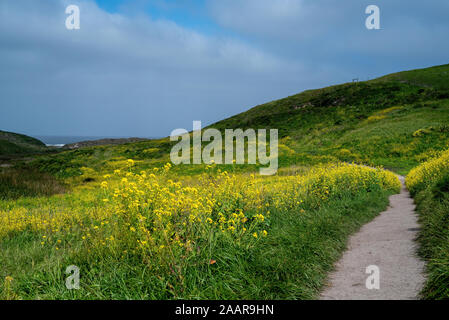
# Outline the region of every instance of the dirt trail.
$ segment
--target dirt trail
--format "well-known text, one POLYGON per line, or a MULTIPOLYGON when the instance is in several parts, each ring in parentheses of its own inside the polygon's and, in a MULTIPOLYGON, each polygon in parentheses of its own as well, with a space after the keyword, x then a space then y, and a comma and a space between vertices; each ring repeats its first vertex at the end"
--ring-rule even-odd
POLYGON ((401 193, 390 197, 390 207, 371 222, 362 227, 360 231, 351 237, 346 251, 336 266, 336 270, 329 276, 329 285, 320 296, 322 300, 340 300, 344 299, 351 300, 400 300, 417 299, 425 279, 424 274, 424 262, 417 257, 416 252, 417 243, 415 241, 419 228, 413 200, 404 185, 404 177, 400 177, 402 184, 401 193), (366 282, 370 274, 366 273, 366 268, 373 265, 379 268, 380 289, 367 289, 366 282))

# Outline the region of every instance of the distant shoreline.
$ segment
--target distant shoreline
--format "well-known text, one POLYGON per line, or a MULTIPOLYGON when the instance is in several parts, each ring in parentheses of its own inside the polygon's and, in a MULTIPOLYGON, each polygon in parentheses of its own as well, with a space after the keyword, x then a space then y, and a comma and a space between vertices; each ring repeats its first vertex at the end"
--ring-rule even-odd
POLYGON ((47 147, 52 147, 61 148, 65 146, 67 144, 46 144, 47 147))
MULTIPOLYGON (((32 136, 41 141, 48 147, 62 148, 67 145, 89 141, 96 141, 108 139, 108 140, 129 139, 132 137, 122 137, 100 136, 46 136, 34 135, 32 136)), ((144 137, 140 139, 159 139, 154 137, 144 137)))

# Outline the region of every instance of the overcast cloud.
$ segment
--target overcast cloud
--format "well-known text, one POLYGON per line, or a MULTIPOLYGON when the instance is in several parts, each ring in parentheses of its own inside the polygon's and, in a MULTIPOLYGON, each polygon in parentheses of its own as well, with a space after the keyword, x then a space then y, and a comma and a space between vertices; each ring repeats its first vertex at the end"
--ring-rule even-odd
POLYGON ((397 1, 277 0, 133 1, 111 1, 119 4, 114 10, 92 0, 78 1, 52 0, 1 0, 0 5, 0 129, 37 135, 164 136, 176 128, 190 128, 194 119, 207 124, 246 110, 255 105, 312 88, 350 81, 354 77, 366 78, 402 70, 448 63, 449 7, 447 0, 421 1, 397 1), (365 27, 365 7, 370 4, 378 4, 381 9, 381 30, 368 31, 365 27), (78 4, 81 10, 81 30, 70 31, 65 28, 65 7, 70 4, 78 4))

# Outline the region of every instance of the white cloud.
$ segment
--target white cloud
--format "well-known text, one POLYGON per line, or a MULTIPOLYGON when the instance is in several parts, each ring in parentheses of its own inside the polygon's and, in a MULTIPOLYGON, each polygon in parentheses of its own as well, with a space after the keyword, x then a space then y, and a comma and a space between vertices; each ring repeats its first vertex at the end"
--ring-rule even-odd
POLYGON ((2 2, 0 10, 0 68, 0 86, 1 104, 9 118, 2 117, 0 125, 26 127, 26 132, 43 133, 51 127, 78 135, 77 128, 83 128, 86 134, 126 134, 116 132, 117 128, 135 135, 165 135, 181 123, 188 124, 196 118, 207 123, 238 112, 254 103, 277 96, 280 88, 276 88, 276 74, 288 78, 288 74, 300 70, 299 64, 291 64, 246 43, 231 38, 207 36, 199 32, 182 27, 171 21, 152 20, 146 15, 129 17, 118 14, 110 14, 100 9, 91 1, 69 1, 81 7, 81 30, 71 31, 65 29, 65 7, 68 1, 54 1, 51 6, 48 1, 11 1, 2 2), (19 115, 30 114, 26 110, 40 108, 33 118, 25 119, 19 115), (253 90, 257 87, 264 88, 260 94, 253 90), (42 121, 39 125, 35 119, 42 121))
MULTIPOLYGON (((377 0, 381 10, 381 31, 372 32, 365 29, 365 7, 372 2, 362 0, 206 0, 209 17, 223 28, 218 36, 187 28, 168 20, 155 20, 140 12, 140 7, 126 9, 124 14, 111 14, 97 7, 93 0, 0 0, 0 104, 2 113, 0 129, 40 134, 107 135, 164 135, 179 127, 189 128, 193 119, 209 123, 242 111, 257 104, 309 89, 351 80, 354 76, 364 78, 409 68, 446 63, 449 55, 449 44, 446 39, 449 32, 448 0, 421 1, 377 0), (65 30, 65 7, 72 3, 81 6, 81 29, 76 31, 65 30)), ((175 3, 157 0, 160 7, 170 10, 175 3)))
POLYGON ((260 43, 265 43, 272 47, 276 45, 300 53, 300 48, 314 52, 322 50, 330 50, 330 55, 342 52, 351 53, 366 53, 367 49, 379 53, 386 53, 392 56, 402 54, 406 51, 416 50, 421 53, 423 49, 423 43, 435 45, 442 42, 447 34, 449 26, 449 2, 445 0, 435 0, 431 2, 412 0, 405 2, 398 0, 379 0, 375 3, 381 8, 381 21, 382 31, 368 31, 365 27, 365 8, 373 2, 365 0, 245 0, 207 0, 208 6, 212 16, 224 27, 251 38, 257 39, 260 43))
POLYGON ((341 6, 341 1, 331 0, 324 1, 298 0, 207 0, 208 8, 215 19, 223 26, 248 35, 253 35, 266 38, 274 38, 293 41, 291 40, 309 39, 335 27, 345 14, 347 6, 341 6))

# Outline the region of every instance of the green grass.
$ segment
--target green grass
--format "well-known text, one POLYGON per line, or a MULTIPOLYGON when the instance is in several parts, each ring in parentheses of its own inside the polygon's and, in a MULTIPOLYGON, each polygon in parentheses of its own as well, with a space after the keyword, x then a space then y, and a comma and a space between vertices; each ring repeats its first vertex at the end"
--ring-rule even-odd
POLYGON ((449 174, 442 183, 419 193, 415 198, 418 204, 417 209, 420 216, 420 222, 422 226, 422 230, 419 237, 419 241, 421 245, 419 252, 422 257, 427 261, 427 280, 426 285, 422 293, 423 298, 428 299, 449 299, 449 174))
POLYGON ((407 179, 410 180, 409 184, 413 195, 417 204, 417 209, 419 216, 419 221, 422 226, 418 239, 420 244, 419 254, 427 261, 427 279, 426 284, 421 294, 424 299, 449 299, 449 174, 448 151, 441 157, 426 163, 417 169, 427 166, 423 171, 424 175, 421 176, 419 172, 412 171, 407 179))
POLYGON ((423 69, 413 70, 391 74, 380 78, 376 81, 394 81, 411 84, 418 86, 425 87, 431 87, 439 89, 448 90, 449 88, 449 83, 446 78, 449 76, 448 65, 441 65, 423 69))
MULTIPOLYGON (((214 258, 217 262, 212 265, 201 263, 202 257, 198 258, 198 264, 192 264, 180 274, 176 271, 155 273, 132 256, 119 259, 111 257, 92 257, 88 260, 77 252, 78 248, 68 245, 60 250, 42 250, 41 239, 28 231, 12 235, 0 242, 0 278, 13 274, 14 279, 10 288, 15 298, 26 299, 238 299, 312 299, 317 298, 329 272, 345 248, 348 236, 374 217, 388 205, 387 194, 377 191, 352 198, 346 198, 305 214, 291 211, 274 212, 270 231, 272 235, 251 248, 216 240, 214 258), (81 290, 67 290, 64 285, 66 276, 65 267, 75 264, 81 268, 81 290)), ((6 297, 4 285, 0 292, 0 297, 6 297)))

